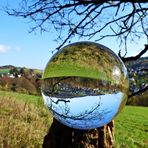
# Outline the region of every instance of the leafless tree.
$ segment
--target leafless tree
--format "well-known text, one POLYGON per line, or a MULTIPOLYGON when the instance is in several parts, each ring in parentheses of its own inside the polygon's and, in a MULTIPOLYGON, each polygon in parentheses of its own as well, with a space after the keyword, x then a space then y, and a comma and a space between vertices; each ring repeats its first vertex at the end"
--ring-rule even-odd
MULTIPOLYGON (((15 9, 9 7, 6 10, 7 13, 14 16, 28 18, 32 24, 31 32, 37 30, 35 29, 40 29, 41 32, 48 31, 52 31, 53 29, 57 32, 57 36, 56 41, 60 42, 60 45, 56 48, 59 49, 64 45, 75 37, 82 38, 89 40, 99 41, 109 37, 113 38, 113 37, 117 39, 119 45, 122 45, 125 54, 121 56, 121 50, 119 51, 119 55, 124 62, 132 60, 136 60, 141 57, 145 53, 146 53, 148 49, 148 45, 145 45, 145 48, 135 56, 131 57, 126 57, 127 53, 127 44, 132 41, 139 40, 146 37, 148 39, 148 3, 145 3, 145 0, 138 1, 138 0, 133 1, 131 0, 126 1, 124 0, 111 1, 107 0, 108 1, 94 0, 33 0, 35 1, 29 0, 21 0, 19 8, 15 9)), ((134 95, 147 90, 147 87, 142 90, 134 94, 129 96, 130 97, 134 95)))
POLYGON ((61 48, 64 44, 72 39, 76 35, 81 38, 85 37, 89 40, 95 38, 95 41, 98 41, 108 37, 117 37, 121 45, 123 42, 126 50, 128 40, 133 41, 137 38, 139 39, 145 36, 148 37, 148 26, 147 28, 148 20, 148 3, 143 3, 146 1, 140 1, 141 3, 137 1, 111 1, 89 0, 64 0, 66 1, 60 0, 37 0, 33 1, 29 0, 23 0, 20 4, 20 9, 8 9, 7 12, 10 15, 18 16, 26 18, 30 18, 31 22, 35 23, 32 25, 31 32, 39 28, 41 32, 46 31, 50 31, 54 28, 58 33, 57 41, 62 41, 60 45, 57 49, 61 48))
POLYGON ((121 55, 121 50, 119 50, 119 55, 124 62, 132 60, 136 60, 140 58, 143 54, 147 52, 148 48, 148 45, 145 45, 145 48, 134 57, 126 57, 127 51, 127 43, 139 39, 139 40, 145 37, 148 39, 148 4, 144 0, 138 1, 139 0, 133 1, 132 0, 126 1, 122 0, 114 1, 87 0, 36 0, 33 1, 29 0, 22 0, 18 9, 8 8, 6 10, 7 13, 14 16, 28 18, 32 24, 31 32, 40 29, 41 32, 48 31, 52 31, 53 29, 57 32, 57 36, 56 41, 60 42, 60 45, 56 48, 59 49, 64 45, 75 37, 98 41, 106 38, 111 37, 111 38, 115 37, 120 45, 124 45, 122 49, 126 53, 123 55, 121 55))

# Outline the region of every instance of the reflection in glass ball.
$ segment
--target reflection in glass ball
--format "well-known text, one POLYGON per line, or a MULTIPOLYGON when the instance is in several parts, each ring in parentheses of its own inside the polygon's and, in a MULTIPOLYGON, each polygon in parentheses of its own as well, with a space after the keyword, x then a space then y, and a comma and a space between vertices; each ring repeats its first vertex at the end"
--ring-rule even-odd
POLYGON ((44 101, 55 118, 62 123, 70 127, 78 129, 90 129, 100 127, 110 122, 120 111, 123 107, 125 103, 127 98, 128 86, 128 81, 126 68, 117 55, 114 54, 111 50, 104 46, 96 43, 90 42, 78 42, 69 45, 63 48, 54 55, 49 61, 44 71, 43 78, 42 93, 44 101))

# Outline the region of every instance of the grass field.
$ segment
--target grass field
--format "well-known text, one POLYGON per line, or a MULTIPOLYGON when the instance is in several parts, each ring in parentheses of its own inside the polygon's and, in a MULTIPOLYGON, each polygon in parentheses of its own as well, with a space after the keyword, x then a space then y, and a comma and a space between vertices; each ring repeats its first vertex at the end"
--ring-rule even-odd
POLYGON ((115 122, 115 133, 116 147, 121 148, 148 148, 148 107, 142 107, 126 106, 120 114, 116 117, 115 122))
POLYGON ((4 92, 0 91, 0 148, 37 148, 42 147, 43 139, 43 138, 46 134, 49 127, 52 122, 52 117, 44 106, 41 97, 28 95, 9 92, 4 92))
MULTIPOLYGON (((0 148, 38 148, 42 146, 43 139, 47 132, 52 122, 52 118, 47 109, 44 105, 41 97, 15 93, 9 92, 0 91, 0 148)), ((148 108, 144 107, 138 107, 126 106, 122 112, 116 117, 115 122, 115 148, 148 148, 148 108)))
POLYGON ((10 69, 5 68, 7 69, 0 69, 0 74, 5 74, 9 73, 10 69))

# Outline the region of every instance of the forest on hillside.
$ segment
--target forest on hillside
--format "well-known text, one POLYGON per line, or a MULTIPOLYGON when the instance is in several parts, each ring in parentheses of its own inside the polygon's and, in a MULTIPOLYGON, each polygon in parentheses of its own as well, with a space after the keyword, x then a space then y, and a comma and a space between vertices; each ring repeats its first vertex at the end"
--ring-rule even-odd
POLYGON ((0 90, 9 91, 11 91, 23 93, 27 94, 40 95, 41 80, 42 72, 41 70, 36 69, 32 69, 17 67, 10 65, 6 65, 8 66, 1 66, 0 69, 0 90))
MULTIPOLYGON (((139 59, 135 61, 136 60, 128 62, 127 61, 126 66, 128 71, 129 79, 129 94, 134 93, 138 91, 147 87, 148 87, 148 57, 143 57, 139 59)), ((135 105, 148 106, 148 90, 147 90, 143 93, 141 93, 128 99, 127 104, 135 105)))

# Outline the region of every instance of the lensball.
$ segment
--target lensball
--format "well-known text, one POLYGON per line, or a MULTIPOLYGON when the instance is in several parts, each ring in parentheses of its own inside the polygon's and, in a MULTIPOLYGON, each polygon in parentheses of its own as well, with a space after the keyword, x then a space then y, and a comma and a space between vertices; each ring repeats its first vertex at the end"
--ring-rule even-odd
POLYGON ((110 122, 122 109, 125 104, 127 99, 128 87, 128 79, 126 67, 117 55, 113 51, 106 47, 100 44, 91 42, 77 42, 64 47, 55 54, 49 61, 46 66, 43 74, 42 95, 45 103, 51 112, 55 119, 64 124, 70 127, 78 129, 91 129, 103 126, 110 122))

